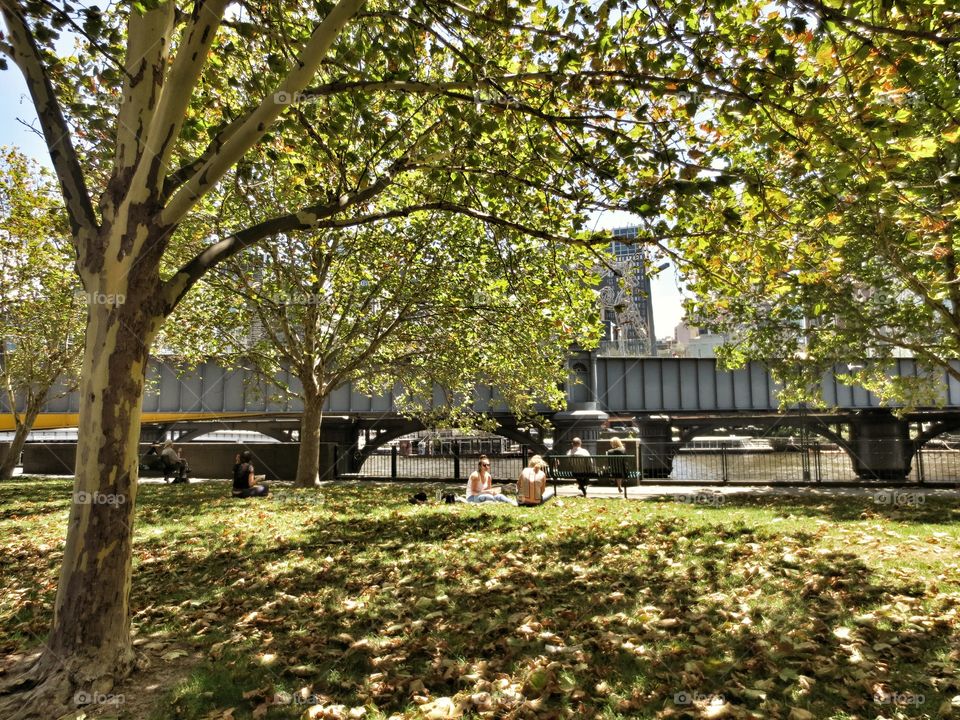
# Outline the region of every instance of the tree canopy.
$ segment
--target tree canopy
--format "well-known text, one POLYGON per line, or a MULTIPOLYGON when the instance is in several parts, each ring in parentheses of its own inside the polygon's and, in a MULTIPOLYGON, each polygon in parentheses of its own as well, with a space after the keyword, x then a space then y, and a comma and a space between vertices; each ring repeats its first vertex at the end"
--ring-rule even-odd
POLYGON ((771 361, 782 377, 792 382, 792 396, 816 397, 821 371, 834 368, 891 401, 933 403, 925 377, 890 380, 883 372, 897 356, 914 356, 922 368, 959 375, 954 361, 960 349, 960 299, 954 241, 960 210, 960 16, 938 3, 844 3, 836 7, 816 2, 799 2, 796 15, 776 8, 753 16, 731 42, 741 62, 737 72, 741 87, 759 100, 742 107, 717 108, 703 126, 724 149, 725 162, 698 173, 695 183, 711 183, 716 189, 678 211, 677 222, 690 229, 677 245, 684 259, 694 321, 732 336, 723 356, 734 365, 751 358, 771 361))
POLYGON ((108 298, 89 298, 80 291, 72 266, 72 255, 63 207, 51 178, 36 164, 14 149, 0 147, 0 377, 7 406, 14 418, 15 432, 10 449, 0 463, 0 479, 9 479, 18 461, 22 447, 44 403, 54 398, 53 388, 57 384, 60 392, 68 392, 76 387, 83 344, 83 322, 86 302, 108 301, 108 298))
POLYGON ((523 416, 545 406, 560 407, 564 397, 559 385, 566 379, 564 359, 572 344, 592 345, 599 328, 591 268, 597 257, 580 248, 525 238, 499 227, 488 231, 474 219, 428 214, 378 226, 365 226, 281 237, 261 249, 222 265, 196 288, 210 287, 220 312, 218 354, 252 366, 268 382, 275 383, 289 371, 295 382, 279 390, 303 401, 298 484, 312 485, 318 480, 318 449, 307 443, 310 437, 318 444, 323 404, 333 391, 347 384, 370 394, 403 388, 396 398, 399 408, 432 424, 465 425, 484 422, 473 410, 477 385, 496 387, 502 408, 523 416), (444 402, 436 404, 437 389, 443 392, 444 402))

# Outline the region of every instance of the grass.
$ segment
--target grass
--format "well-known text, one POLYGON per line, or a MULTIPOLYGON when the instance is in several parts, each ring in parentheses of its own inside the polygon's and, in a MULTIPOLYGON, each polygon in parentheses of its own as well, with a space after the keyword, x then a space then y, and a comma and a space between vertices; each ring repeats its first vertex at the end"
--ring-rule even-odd
MULTIPOLYGON (((154 662, 116 691, 125 701, 90 715, 155 720, 174 718, 427 717, 782 718, 938 718, 960 713, 960 502, 929 497, 908 506, 879 505, 869 498, 736 497, 716 506, 690 505, 663 499, 644 501, 562 499, 537 509, 406 503, 416 485, 340 485, 307 492, 276 486, 268 500, 231 500, 223 483, 140 487, 131 606, 138 650, 154 662)), ((65 481, 25 479, 0 486, 0 652, 16 654, 36 646, 48 627, 72 487, 65 481)))

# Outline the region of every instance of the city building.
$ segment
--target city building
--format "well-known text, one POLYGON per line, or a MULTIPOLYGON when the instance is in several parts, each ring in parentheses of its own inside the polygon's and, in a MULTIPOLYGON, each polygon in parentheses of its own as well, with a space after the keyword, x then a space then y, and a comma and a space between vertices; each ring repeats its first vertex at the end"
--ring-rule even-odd
POLYGON ((612 230, 615 239, 611 244, 612 259, 608 268, 603 268, 601 272, 602 278, 599 292, 604 328, 604 337, 600 351, 633 355, 657 355, 650 281, 647 271, 649 259, 641 249, 629 241, 637 237, 637 227, 625 227, 612 230))

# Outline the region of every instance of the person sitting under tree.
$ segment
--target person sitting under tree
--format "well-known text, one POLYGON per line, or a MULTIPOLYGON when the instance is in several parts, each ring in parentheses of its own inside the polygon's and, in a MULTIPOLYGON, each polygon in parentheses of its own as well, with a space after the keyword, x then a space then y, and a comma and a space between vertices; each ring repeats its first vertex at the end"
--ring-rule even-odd
POLYGON ((535 455, 530 458, 527 467, 522 469, 518 480, 518 504, 523 505, 539 505, 553 497, 554 492, 553 488, 547 488, 547 481, 546 470, 548 466, 545 460, 539 455, 535 455))
MULTIPOLYGON (((605 453, 609 456, 621 456, 626 457, 627 452, 622 441, 618 437, 613 437, 610 441, 611 448, 605 453)), ((624 492, 623 486, 625 470, 625 465, 621 464, 612 473, 616 483, 618 493, 624 492)))
MULTIPOLYGON (((578 437, 573 437, 571 441, 571 446, 567 453, 568 456, 578 456, 589 457, 590 453, 586 448, 582 447, 582 440, 578 437)), ((577 476, 577 482, 579 491, 582 493, 583 497, 587 497, 586 485, 587 487, 587 479, 583 476, 577 476)))
POLYGON ((481 455, 478 459, 478 468, 469 476, 466 493, 468 503, 501 502, 517 505, 517 501, 503 494, 492 486, 492 476, 490 472, 491 463, 487 455, 481 455))
POLYGON ((233 497, 243 498, 250 497, 262 497, 268 495, 269 491, 267 485, 257 484, 252 461, 252 454, 250 450, 245 450, 237 455, 235 461, 232 493, 233 497))

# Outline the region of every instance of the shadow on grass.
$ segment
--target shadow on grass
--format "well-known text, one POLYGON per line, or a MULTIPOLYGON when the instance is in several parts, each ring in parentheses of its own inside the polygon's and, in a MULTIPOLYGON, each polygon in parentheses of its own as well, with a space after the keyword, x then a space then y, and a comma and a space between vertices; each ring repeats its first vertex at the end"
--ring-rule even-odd
MULTIPOLYGON (((774 510, 780 514, 790 514, 815 518, 821 518, 844 522, 876 518, 900 522, 934 524, 960 524, 960 499, 928 492, 921 488, 903 489, 880 488, 865 496, 839 495, 826 490, 819 494, 801 496, 780 494, 762 495, 743 493, 724 495, 718 503, 719 508, 737 508, 774 510)), ((660 501, 671 500, 668 495, 643 499, 660 501)))
MULTIPOLYGON (((890 697, 898 700, 906 717, 932 712, 958 685, 955 669, 935 688, 957 638, 955 626, 934 614, 924 616, 915 584, 892 587, 852 554, 816 553, 812 536, 786 538, 754 531, 748 525, 705 527, 674 519, 646 520, 632 516, 625 524, 594 522, 585 503, 576 521, 566 527, 558 514, 459 507, 409 508, 395 497, 382 500, 394 513, 368 521, 331 513, 303 528, 302 539, 273 547, 228 548, 213 552, 179 579, 181 596, 206 597, 222 615, 217 649, 251 685, 293 690, 306 686, 317 701, 374 707, 385 714, 409 711, 412 699, 471 694, 477 710, 491 705, 499 715, 652 717, 671 708, 697 716, 711 700, 774 717, 801 706, 824 718, 841 709, 850 713, 879 712, 890 697), (200 568, 223 579, 216 594, 202 577, 191 583, 200 568)), ((299 717, 302 707, 277 705, 269 717, 299 717)), ((161 563, 150 572, 166 575, 174 569, 161 563)))
POLYGON ((0 482, 0 522, 7 520, 15 520, 34 515, 42 515, 67 510, 71 500, 72 480, 53 478, 18 477, 8 481, 0 482))
MULTIPOLYGON (((651 513, 645 503, 567 501, 536 509, 406 504, 413 487, 331 488, 320 493, 276 488, 272 499, 238 501, 223 495, 224 487, 141 488, 132 607, 140 635, 158 633, 198 648, 208 657, 155 717, 202 718, 218 708, 236 706, 235 718, 247 717, 275 691, 305 690, 312 702, 368 707, 371 716, 413 712, 416 702, 455 695, 469 714, 482 711, 497 717, 657 717, 664 713, 701 717, 711 702, 729 704, 729 717, 787 717, 792 707, 805 708, 818 718, 890 713, 894 701, 903 717, 932 716, 943 701, 960 692, 956 599, 923 582, 890 582, 853 555, 818 549, 818 538, 807 533, 777 534, 743 521, 726 523, 721 509, 714 525, 651 513)), ((845 520, 858 519, 863 506, 785 498, 735 499, 729 505, 845 520)), ((280 694, 266 717, 298 718, 305 707, 280 694)))

